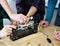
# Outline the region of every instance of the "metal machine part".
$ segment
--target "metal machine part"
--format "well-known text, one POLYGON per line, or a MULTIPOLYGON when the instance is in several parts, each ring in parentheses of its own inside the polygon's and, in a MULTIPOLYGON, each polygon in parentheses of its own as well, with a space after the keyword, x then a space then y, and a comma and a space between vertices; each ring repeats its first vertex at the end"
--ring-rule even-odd
POLYGON ((25 30, 29 27, 32 29, 34 29, 34 21, 31 21, 27 24, 23 24, 25 25, 19 24, 17 26, 19 31, 20 30, 25 30))
POLYGON ((22 25, 23 24, 18 24, 16 29, 13 29, 11 35, 10 33, 10 38, 13 42, 14 41, 21 38, 26 36, 37 32, 36 28, 35 30, 36 26, 36 25, 33 20, 30 20, 28 24, 22 25))

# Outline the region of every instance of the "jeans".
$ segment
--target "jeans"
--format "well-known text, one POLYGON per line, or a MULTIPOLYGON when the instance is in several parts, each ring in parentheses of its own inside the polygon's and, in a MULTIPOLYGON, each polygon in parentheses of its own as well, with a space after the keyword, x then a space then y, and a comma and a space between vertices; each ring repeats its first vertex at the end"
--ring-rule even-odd
MULTIPOLYGON (((49 0, 48 3, 48 5, 46 15, 46 19, 44 19, 50 23, 53 16, 54 8, 55 10, 55 5, 56 5, 58 0, 49 0)), ((56 26, 60 26, 60 2, 59 5, 58 10, 56 18, 55 23, 56 26)))

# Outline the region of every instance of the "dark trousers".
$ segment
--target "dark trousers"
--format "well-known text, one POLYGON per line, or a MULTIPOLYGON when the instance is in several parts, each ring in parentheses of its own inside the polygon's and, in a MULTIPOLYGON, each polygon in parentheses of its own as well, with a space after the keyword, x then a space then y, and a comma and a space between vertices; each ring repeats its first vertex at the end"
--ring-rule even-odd
POLYGON ((56 19, 55 21, 55 25, 58 26, 60 26, 60 4, 59 2, 59 6, 56 19))
MULTIPOLYGON (((53 13, 58 0, 48 0, 48 5, 46 15, 46 19, 44 19, 50 23, 53 16, 53 13)), ((56 18, 55 23, 56 26, 60 26, 60 4, 59 2, 59 6, 57 10, 58 10, 56 18)))

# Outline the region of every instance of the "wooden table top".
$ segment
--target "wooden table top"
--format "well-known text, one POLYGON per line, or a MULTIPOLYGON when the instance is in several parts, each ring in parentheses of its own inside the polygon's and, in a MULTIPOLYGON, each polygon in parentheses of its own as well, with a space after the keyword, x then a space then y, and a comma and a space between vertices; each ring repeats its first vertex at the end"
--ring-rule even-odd
POLYGON ((60 46, 60 41, 56 40, 54 37, 54 33, 57 29, 58 30, 60 31, 60 27, 52 26, 46 27, 48 28, 42 28, 40 25, 38 28, 38 31, 44 33, 45 35, 49 35, 48 36, 52 41, 55 46, 60 46))
POLYGON ((60 46, 60 41, 57 41, 53 36, 53 32, 57 29, 59 29, 60 31, 60 27, 48 26, 50 27, 44 28, 43 28, 39 26, 38 29, 38 33, 30 35, 20 39, 15 41, 11 41, 9 37, 5 37, 1 39, 4 41, 1 42, 0 40, 0 46, 56 46, 60 46), (53 44, 54 45, 49 45, 49 43, 47 43, 46 39, 45 41, 47 34, 49 39, 50 38, 53 44), (41 45, 39 44, 37 43, 41 43, 41 45), (4 45, 7 44, 9 45, 4 45), (31 42, 31 43, 30 44, 30 42, 31 42), (28 44, 29 44, 30 45, 28 45, 28 44))

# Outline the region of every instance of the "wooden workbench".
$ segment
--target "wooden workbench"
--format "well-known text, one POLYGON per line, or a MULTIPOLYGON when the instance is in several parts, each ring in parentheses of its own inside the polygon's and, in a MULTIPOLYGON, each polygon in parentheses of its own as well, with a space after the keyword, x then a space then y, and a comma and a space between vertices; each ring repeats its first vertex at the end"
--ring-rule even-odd
POLYGON ((44 33, 45 35, 49 35, 48 36, 52 41, 54 45, 55 46, 60 46, 60 41, 57 41, 54 37, 54 33, 57 29, 58 30, 60 31, 60 27, 52 26, 46 27, 48 28, 42 28, 40 25, 38 28, 38 31, 44 33))
MULTIPOLYGON (((15 41, 11 41, 9 37, 5 37, 1 39, 4 41, 6 42, 4 43, 6 43, 10 46, 60 46, 60 41, 55 40, 53 36, 53 31, 54 33, 55 29, 60 29, 60 27, 57 27, 51 26, 47 28, 43 28, 39 26, 38 29, 38 33, 33 34, 20 39, 15 41), (47 34, 50 39, 51 39, 52 43, 47 43, 49 42, 45 39, 47 39, 47 34)), ((2 42, 0 42, 0 46, 8 46, 6 45, 2 42)))

